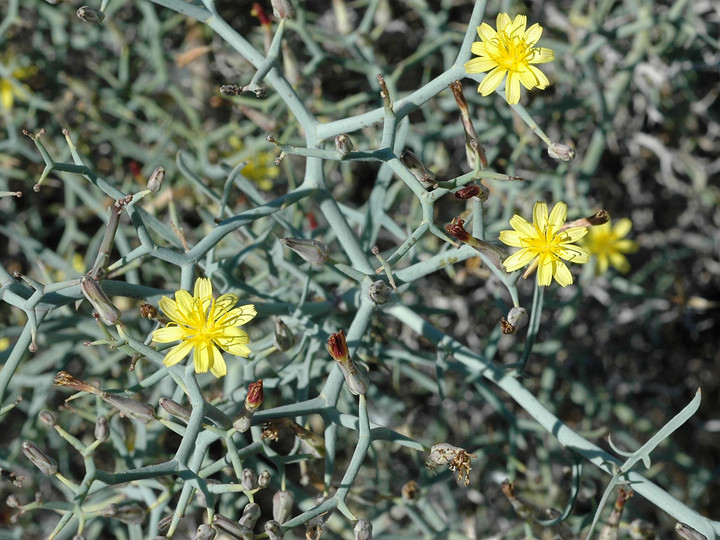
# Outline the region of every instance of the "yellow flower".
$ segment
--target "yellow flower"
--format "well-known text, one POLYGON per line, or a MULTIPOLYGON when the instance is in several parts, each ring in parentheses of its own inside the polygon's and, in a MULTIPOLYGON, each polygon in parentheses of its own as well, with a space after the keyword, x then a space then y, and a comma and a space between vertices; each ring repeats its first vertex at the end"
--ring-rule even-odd
MULTIPOLYGON (((28 86, 19 81, 32 77, 37 71, 36 66, 22 67, 16 67, 3 63, 0 67, 0 107, 7 110, 12 109, 16 98, 22 101, 26 101, 32 93, 28 86)), ((12 64, 12 59, 9 63, 12 64)))
POLYGON ((545 89, 549 84, 547 77, 536 67, 532 65, 554 61, 554 54, 551 49, 534 46, 542 35, 543 28, 537 23, 526 30, 527 17, 519 14, 512 21, 507 13, 499 13, 496 21, 497 31, 485 22, 476 29, 481 40, 473 43, 471 51, 478 56, 465 63, 466 73, 471 74, 489 72, 479 85, 478 92, 486 96, 496 90, 507 75, 505 89, 507 102, 512 105, 519 103, 520 93, 520 82, 528 91, 535 87, 545 89))
POLYGON ((537 267, 538 271, 537 282, 539 286, 550 286, 553 277, 563 287, 573 283, 572 275, 562 259, 578 263, 588 263, 590 254, 584 249, 573 244, 587 233, 587 227, 572 227, 562 230, 567 214, 567 205, 562 202, 557 202, 548 218, 548 208, 545 202, 536 202, 533 211, 533 225, 518 215, 514 215, 509 222, 513 230, 500 231, 500 240, 510 246, 523 248, 506 258, 503 264, 508 272, 512 272, 530 264, 522 277, 527 278, 537 267))
POLYGON ((193 348, 194 370, 200 374, 210 370, 217 378, 226 375, 226 365, 221 352, 218 347, 236 356, 248 357, 251 351, 247 345, 249 338, 247 333, 238 327, 247 323, 256 316, 255 306, 250 304, 234 308, 239 298, 233 294, 224 294, 214 300, 211 281, 206 278, 198 278, 195 283, 193 297, 186 290, 178 290, 175 294, 175 300, 165 297, 160 298, 159 305, 164 313, 171 321, 166 327, 153 331, 153 340, 160 343, 170 343, 178 340, 182 341, 170 349, 165 356, 164 363, 168 367, 182 361, 193 348))
POLYGON ((623 273, 627 273, 630 269, 629 261, 623 254, 637 251, 638 245, 635 241, 624 238, 632 227, 632 221, 627 218, 621 218, 613 227, 610 222, 590 228, 588 234, 583 240, 582 244, 596 260, 595 274, 605 273, 610 265, 623 273))
POLYGON ((266 191, 272 189, 273 185, 273 180, 279 176, 280 172, 280 168, 274 164, 275 157, 275 153, 271 151, 262 151, 249 154, 247 151, 243 151, 244 145, 241 139, 236 136, 231 136, 227 139, 230 145, 241 157, 239 161, 248 161, 241 171, 242 175, 256 183, 260 189, 266 191))

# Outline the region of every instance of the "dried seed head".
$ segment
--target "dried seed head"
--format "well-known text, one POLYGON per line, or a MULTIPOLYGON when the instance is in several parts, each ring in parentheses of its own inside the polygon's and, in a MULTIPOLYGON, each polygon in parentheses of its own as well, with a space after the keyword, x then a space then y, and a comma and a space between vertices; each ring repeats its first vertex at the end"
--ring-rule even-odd
POLYGON ((56 461, 48 456, 42 451, 31 441, 24 441, 22 444, 22 449, 27 458, 44 474, 49 476, 56 475, 58 468, 56 461))
POLYGON ((402 486, 401 492, 402 498, 406 501, 411 502, 418 501, 420 494, 420 489, 418 483, 414 480, 410 480, 402 486))
POLYGON ((41 411, 38 416, 39 419, 42 424, 49 428, 53 428, 56 424, 56 419, 54 415, 49 411, 41 411))
POLYGON ((490 192, 488 188, 481 183, 479 184, 471 184, 464 187, 454 192, 455 197, 461 199, 466 200, 474 197, 478 199, 483 202, 487 201, 489 197, 490 192))
POLYGON ((157 309, 153 305, 146 303, 140 305, 140 314, 143 318, 152 319, 157 319, 158 315, 157 309))
POLYGON ((324 265, 328 259, 328 249, 327 245, 319 241, 311 239, 282 238, 281 242, 300 256, 304 260, 314 265, 319 266, 324 265))
POLYGON ((95 25, 100 24, 104 20, 105 16, 104 12, 99 9, 93 7, 87 6, 82 6, 76 12, 78 17, 85 22, 91 24, 95 25))
POLYGON ((160 188, 165 177, 165 168, 161 166, 157 166, 152 173, 149 179, 147 184, 147 188, 149 191, 154 193, 158 192, 160 188))
POLYGON ((292 493, 288 491, 281 490, 276 492, 273 496, 273 518, 277 523, 281 524, 287 521, 291 514, 294 504, 294 497, 292 493))
POLYGON ((448 465, 450 470, 457 472, 457 480, 464 480, 465 487, 469 485, 469 474, 472 468, 470 462, 471 458, 476 458, 476 455, 470 454, 461 448, 455 447, 447 443, 439 443, 432 446, 429 456, 425 464, 427 468, 434 469, 438 465, 448 465))
POLYGON ((354 146, 348 135, 342 134, 335 136, 335 147, 336 151, 341 158, 353 151, 354 146))
POLYGON ((101 392, 100 397, 109 404, 119 410, 121 414, 141 421, 147 423, 155 418, 155 411, 153 407, 146 403, 106 392, 101 392))
POLYGON ((323 437, 307 429, 293 421, 289 420, 288 426, 293 430, 295 434, 300 440, 306 450, 315 458, 321 458, 325 456, 326 451, 323 437))
POLYGON ((110 326, 114 325, 121 319, 121 313, 112 303, 96 280, 86 274, 81 280, 80 284, 82 293, 93 307, 99 318, 105 325, 110 326))
POLYGON ((375 305, 382 305, 388 302, 392 296, 392 289, 382 280, 376 280, 369 286, 368 295, 375 305))
POLYGON ((368 521, 363 519, 359 519, 356 523, 353 529, 355 540, 372 540, 372 524, 368 521))
POLYGON ((105 416, 99 416, 96 421, 95 426, 94 435, 96 439, 102 442, 106 441, 109 437, 109 427, 108 422, 105 416))
POLYGON ((464 229, 464 225, 465 221, 459 218, 453 218, 450 224, 445 226, 447 232, 459 240, 464 243, 472 244, 473 237, 464 229))
POLYGON ((270 439, 277 442, 278 440, 280 431, 291 423, 290 419, 284 418, 270 420, 263 425, 261 437, 263 439, 270 439))
POLYGON ((245 506, 242 516, 239 521, 240 525, 249 529, 253 529, 255 525, 261 514, 261 510, 260 506, 256 503, 250 503, 245 506))
POLYGON ((500 323, 503 334, 514 334, 528 323, 528 317, 526 309, 521 307, 513 307, 508 314, 507 318, 502 318, 500 323))
POLYGON ((277 349, 281 351, 286 351, 293 347, 295 339, 294 336, 285 322, 281 319, 277 317, 275 327, 274 342, 277 349))
POLYGON ((562 161, 572 161, 576 155, 576 151, 572 148, 567 145, 559 143, 553 143, 548 146, 548 153, 551 158, 562 161))

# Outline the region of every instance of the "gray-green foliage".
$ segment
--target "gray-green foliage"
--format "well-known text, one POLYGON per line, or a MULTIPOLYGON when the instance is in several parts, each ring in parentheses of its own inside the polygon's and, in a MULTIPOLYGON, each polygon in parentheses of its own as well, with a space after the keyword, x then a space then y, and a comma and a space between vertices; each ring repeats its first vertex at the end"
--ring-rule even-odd
MULTIPOLYGON (((11 79, 10 60, 37 66, 27 95, 18 94, 13 109, 3 111, 7 137, 0 142, 3 190, 22 189, 24 198, 0 198, 4 252, 1 261, 2 334, 11 344, 0 356, 0 419, 11 436, 0 442, 0 467, 24 477, 22 489, 5 481, 2 494, 16 492, 24 509, 8 538, 46 535, 133 538, 211 536, 209 525, 242 536, 240 520, 248 502, 260 501, 259 535, 274 514, 266 492, 292 491, 296 507, 282 527, 302 532, 329 509, 328 533, 350 537, 357 520, 376 537, 446 537, 473 529, 515 537, 523 534, 498 492, 497 471, 542 496, 540 507, 564 507, 582 492, 563 477, 562 466, 573 464, 574 480, 628 485, 657 508, 714 539, 720 524, 692 511, 714 472, 685 465, 692 458, 675 447, 671 456, 688 470, 687 491, 650 467, 655 484, 631 466, 640 461, 650 468, 648 453, 698 409, 700 396, 668 422, 693 395, 682 387, 666 415, 643 427, 644 412, 628 411, 582 380, 556 383, 591 298, 607 298, 619 319, 628 298, 650 301, 672 287, 666 276, 650 280, 668 260, 650 260, 633 276, 595 282, 588 268, 569 290, 535 288, 494 266, 491 253, 455 245, 443 226, 462 214, 474 236, 494 244, 514 212, 528 217, 534 200, 567 201, 574 219, 608 205, 633 212, 617 202, 625 188, 641 206, 642 183, 595 189, 595 175, 619 133, 658 156, 663 188, 690 199, 699 193, 696 216, 710 213, 718 191, 708 187, 709 160, 693 147, 694 128, 678 121, 679 149, 642 131, 672 112, 661 94, 684 53, 702 77, 711 32, 702 3, 677 2, 667 9, 646 3, 552 6, 527 14, 546 28, 542 44, 555 50, 557 61, 548 69, 555 87, 526 96, 527 106, 508 107, 499 95, 477 97, 474 80, 464 89, 491 167, 481 171, 468 167, 459 112, 447 85, 462 78, 477 25, 514 6, 485 6, 485 2, 368 1, 328 7, 298 2, 295 18, 274 22, 267 36, 245 3, 172 0, 102 3, 106 18, 95 27, 77 19, 70 6, 11 0, 0 27, 5 34, 0 77, 11 79), (232 292, 257 306, 258 316, 248 327, 253 354, 249 360, 228 358, 228 376, 218 381, 182 365, 167 369, 149 336, 155 324, 140 317, 138 306, 192 285, 198 274, 209 276, 219 292, 232 292), (124 208, 101 285, 122 313, 121 326, 108 328, 94 321, 79 280, 104 252, 109 206, 130 194, 135 196, 124 208), (64 405, 68 392, 52 385, 62 369, 111 393, 149 403, 159 412, 148 423, 123 415, 100 395, 84 394, 64 405), (422 467, 431 445, 447 441, 477 455, 469 489, 422 467), (328 335, 344 328, 353 358, 370 377, 367 393, 356 398, 325 349, 328 335), (290 436, 275 444, 261 438, 262 422, 288 417, 324 436, 324 460, 290 436), (241 412, 248 383, 263 378, 266 398, 246 435, 234 431, 231 421, 241 412), (310 264, 285 247, 284 237, 322 241, 329 249, 325 264, 310 264), (23 457, 23 441, 29 441, 56 463, 59 476, 48 480, 23 457), (530 312, 528 330, 504 337, 498 322, 515 305, 530 312), (437 186, 423 185, 399 157, 409 148, 436 174, 437 186), (457 201, 450 192, 480 178, 491 188, 488 200, 457 201), (579 158, 567 163, 547 159, 548 142, 576 142, 579 158), (624 462, 600 447, 607 427, 625 447, 641 448, 624 462), (278 172, 257 161, 266 178, 247 172, 246 161, 283 153, 278 172), (144 181, 159 164, 168 171, 160 192, 146 193, 144 181), (157 406, 164 397, 192 409, 188 419, 173 417, 157 406), (271 470, 271 487, 256 489, 243 471, 271 470), (297 339, 278 348, 274 328, 279 316, 297 339), (413 479, 421 485, 419 499, 411 503, 400 498, 401 487, 413 479), (248 86, 238 97, 221 99, 217 90, 220 85, 248 86), (347 133, 355 149, 338 151, 333 139, 347 133), (667 150, 684 176, 681 180, 663 162, 667 150), (570 418, 567 401, 583 411, 584 419, 570 418), (479 255, 485 264, 478 269, 460 264, 479 255), (53 411, 56 423, 36 421, 45 410, 53 411), (378 73, 388 86, 382 101, 378 73), (318 486, 328 497, 314 499, 318 486), (34 489, 45 495, 32 503, 34 489)), ((713 252, 712 241, 699 238, 666 256, 673 261, 713 252)), ((608 171, 630 177, 644 166, 629 158, 608 171)), ((642 308, 635 322, 661 331, 642 308)), ((574 515, 573 535, 593 520, 574 515)), ((591 514, 598 510, 599 494, 591 502, 591 514)), ((679 90, 691 93, 691 77, 679 90)))

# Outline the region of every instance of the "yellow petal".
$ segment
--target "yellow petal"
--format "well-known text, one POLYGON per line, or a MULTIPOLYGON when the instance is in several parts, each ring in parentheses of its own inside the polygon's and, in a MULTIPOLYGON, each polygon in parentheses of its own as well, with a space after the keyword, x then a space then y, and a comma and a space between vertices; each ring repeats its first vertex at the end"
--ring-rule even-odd
POLYGON ((185 334, 185 330, 171 322, 169 325, 163 328, 158 328, 152 332, 153 341, 160 343, 171 343, 182 339, 185 334))
POLYGON ((533 49, 531 57, 529 57, 527 61, 532 64, 538 64, 550 62, 554 60, 554 51, 548 48, 538 47, 533 49))
POLYGON ((498 66, 487 74, 478 87, 478 91, 482 96, 487 96, 496 90, 502 82, 507 72, 507 69, 498 66))
POLYGON ((0 103, 2 104, 3 108, 7 110, 11 109, 14 103, 14 91, 11 83, 6 79, 0 79, 0 103))
POLYGON ((225 376, 227 372, 227 368, 224 359, 221 354, 216 354, 210 366, 211 373, 218 378, 225 376))
POLYGON ((511 35, 519 37, 524 36, 526 30, 527 16, 518 14, 512 22, 510 28, 505 28, 505 32, 511 35))
POLYGON ((193 297, 191 297, 190 293, 182 289, 175 292, 176 311, 178 315, 178 322, 188 323, 193 316, 193 297))
POLYGON ((490 25, 486 23, 482 23, 481 25, 477 27, 477 31, 479 36, 483 41, 487 42, 491 41, 497 37, 497 31, 490 26, 490 25))
MULTIPOLYGON (((535 203, 533 210, 533 223, 534 227, 541 231, 545 231, 548 223, 548 212, 547 203, 540 201, 535 203)), ((555 211, 555 208, 552 210, 555 211)))
POLYGON ((570 244, 569 245, 565 245, 560 248, 556 249, 556 255, 565 260, 578 264, 583 264, 588 262, 590 257, 588 252, 584 248, 570 244))
POLYGON ((562 242, 575 242, 581 238, 583 238, 588 232, 588 227, 570 227, 561 233, 559 233, 563 235, 562 242))
POLYGON ((561 286, 565 287, 572 284, 573 280, 572 275, 566 265, 560 261, 554 261, 554 276, 556 280, 561 286))
POLYGON ((198 278, 195 283, 193 296, 196 298, 203 298, 212 297, 212 284, 209 278, 198 278))
POLYGON ((234 294, 228 293, 222 295, 216 299, 211 313, 209 315, 209 319, 216 320, 222 313, 227 311, 238 303, 238 297, 234 294))
POLYGON ((535 79, 535 86, 541 89, 545 89, 550 83, 549 79, 545 75, 541 70, 533 66, 528 66, 528 69, 532 74, 533 79, 535 79))
POLYGON ((499 235, 499 240, 509 246, 516 247, 523 247, 523 243, 520 235, 517 231, 513 230, 502 230, 499 235))
MULTIPOLYGON (((549 226, 553 229, 553 233, 561 228, 564 223, 567 216, 567 205, 563 202, 556 203, 551 212, 548 220, 549 226)), ((546 205, 545 215, 547 216, 547 207, 546 205)))
POLYGON ((520 86, 519 77, 517 73, 513 71, 508 71, 508 75, 506 83, 506 99, 509 105, 514 105, 518 103, 520 98, 520 86))
POLYGON ((164 365, 169 367, 176 364, 185 358, 193 347, 193 343, 188 341, 183 341, 170 349, 166 354, 163 361, 164 365))
POLYGON ((517 231, 518 231, 520 237, 531 238, 535 238, 537 235, 535 228, 525 219, 518 215, 514 215, 509 222, 511 227, 517 231))
POLYGON ((513 272, 529 264, 535 257, 535 253, 525 248, 524 248, 507 257, 503 263, 503 265, 508 272, 513 272))
POLYGON ((163 313, 172 321, 178 323, 184 320, 183 316, 178 312, 177 303, 173 300, 167 297, 163 296, 159 300, 158 304, 163 313))
POLYGON ((194 350, 193 361, 194 359, 194 368, 197 373, 204 373, 208 371, 211 361, 211 356, 214 349, 214 346, 210 344, 209 347, 207 342, 202 342, 197 345, 194 350))
POLYGON ((542 256, 539 261, 538 268, 537 283, 541 286, 548 286, 551 284, 554 271, 554 266, 552 257, 542 256))
POLYGON ((236 326, 245 325, 255 317, 257 313, 254 304, 248 304, 237 307, 229 311, 226 316, 228 320, 232 320, 232 326, 236 326))
POLYGON ((541 26, 537 22, 530 27, 530 28, 526 30, 524 34, 523 39, 528 46, 531 47, 539 40, 542 34, 543 30, 541 26))
POLYGON ((505 31, 506 27, 511 24, 511 19, 507 13, 498 13, 496 20, 496 27, 498 32, 505 31))
POLYGON ((614 224, 613 231, 617 239, 618 238, 623 238, 628 234, 632 227, 632 221, 627 218, 622 218, 614 224))
POLYGON ((464 64, 465 69, 468 74, 483 73, 497 67, 497 62, 487 57, 478 57, 470 60, 464 64))
POLYGON ((614 247, 617 251, 624 253, 632 253, 638 250, 639 248, 638 244, 635 241, 627 239, 622 239, 615 242, 614 247))

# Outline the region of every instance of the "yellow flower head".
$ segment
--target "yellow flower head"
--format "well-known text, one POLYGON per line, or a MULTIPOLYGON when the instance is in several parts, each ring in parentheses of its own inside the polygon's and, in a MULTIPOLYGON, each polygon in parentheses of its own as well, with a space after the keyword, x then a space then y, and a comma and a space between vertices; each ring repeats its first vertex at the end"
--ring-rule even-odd
POLYGON ((590 228, 587 236, 583 239, 582 244, 596 260, 596 274, 605 273, 610 265, 623 273, 627 273, 630 269, 630 265, 627 259, 623 254, 637 251, 638 245, 635 241, 624 238, 632 227, 632 221, 627 218, 621 218, 613 227, 610 222, 590 228))
POLYGON ((171 321, 166 327, 153 331, 153 340, 160 343, 170 343, 180 339, 180 343, 171 348, 164 357, 164 364, 169 367, 183 360, 193 348, 194 370, 200 374, 209 371, 218 378, 224 376, 227 371, 225 362, 219 348, 236 356, 248 357, 251 351, 247 345, 249 338, 247 333, 239 328, 254 318, 256 314, 255 305, 249 304, 234 308, 239 298, 233 294, 224 294, 214 300, 211 281, 206 278, 198 278, 195 283, 193 296, 184 290, 178 290, 175 294, 175 300, 165 297, 160 298, 159 305, 164 313, 171 321))
POLYGON ((465 63, 465 69, 468 74, 489 72, 479 85, 478 90, 485 97, 497 89, 507 75, 505 89, 507 102, 512 105, 519 103, 520 93, 520 82, 528 90, 534 88, 545 89, 549 84, 547 77, 536 67, 532 65, 554 61, 554 54, 551 49, 534 46, 542 35, 543 28, 537 23, 526 29, 527 17, 519 14, 512 21, 507 13, 500 13, 497 17, 496 30, 486 23, 482 23, 477 29, 481 41, 473 43, 471 51, 478 56, 465 63))
POLYGON ((562 230, 567 214, 567 205, 562 202, 557 202, 548 218, 548 208, 545 202, 536 202, 533 211, 533 223, 531 224, 519 215, 514 215, 509 222, 513 230, 501 230, 499 238, 506 245, 522 248, 508 257, 503 263, 508 273, 530 265, 522 276, 526 279, 536 268, 538 269, 537 282, 539 286, 550 286, 553 277, 563 287, 573 283, 572 275, 562 259, 578 263, 588 263, 590 254, 584 249, 573 244, 587 233, 587 227, 572 227, 562 230))

